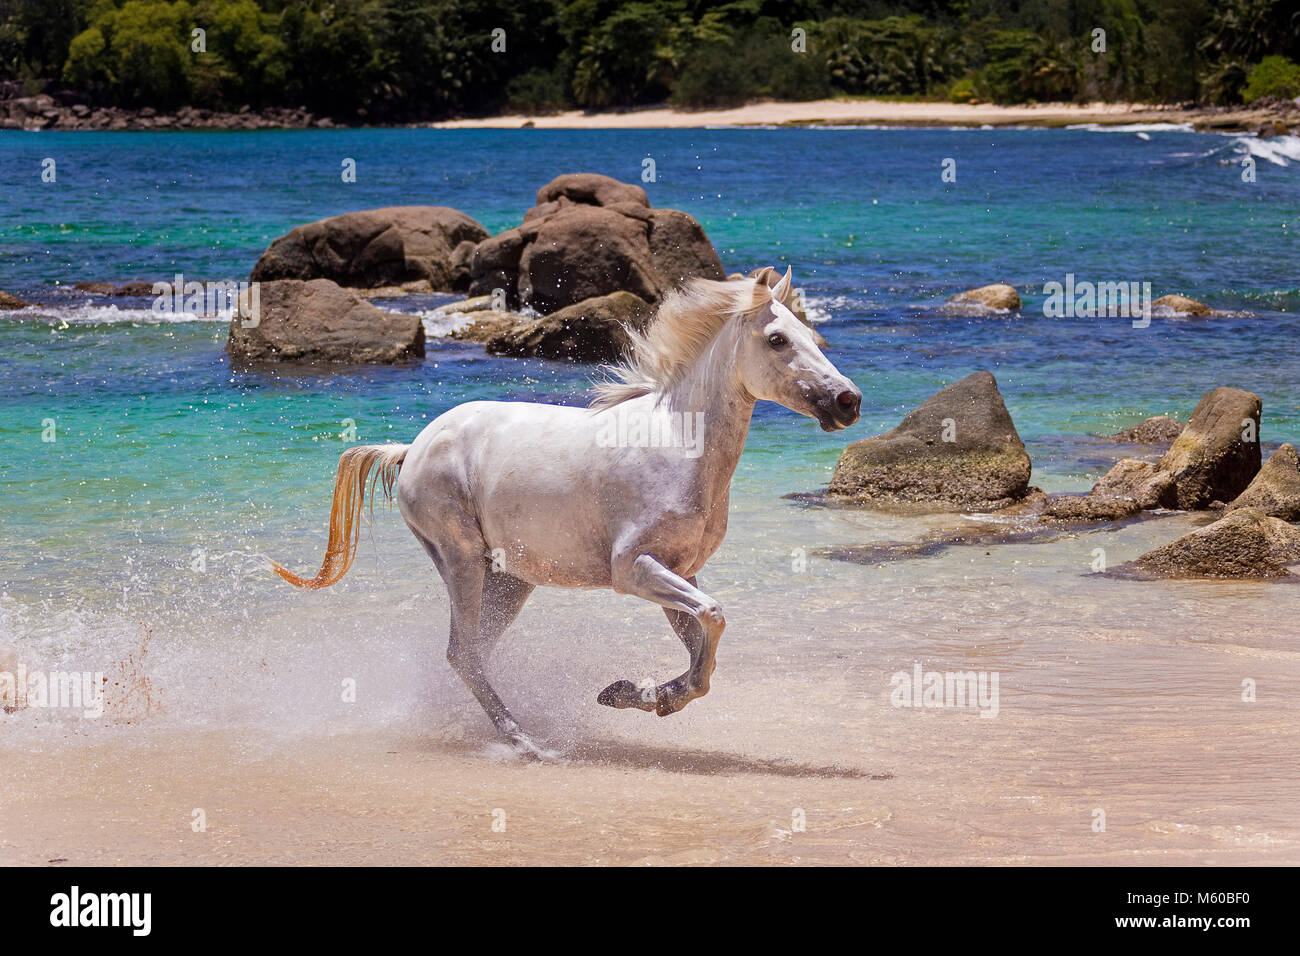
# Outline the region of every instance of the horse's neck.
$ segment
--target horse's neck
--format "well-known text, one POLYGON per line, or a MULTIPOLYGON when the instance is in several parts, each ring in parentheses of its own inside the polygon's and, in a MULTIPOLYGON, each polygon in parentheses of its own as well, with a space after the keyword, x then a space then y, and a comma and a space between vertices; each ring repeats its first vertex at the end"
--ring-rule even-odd
POLYGON ((669 392, 659 397, 662 406, 680 414, 694 416, 700 430, 701 454, 692 462, 713 493, 726 491, 744 448, 756 400, 743 389, 733 369, 721 376, 705 368, 698 368, 693 370, 669 392))

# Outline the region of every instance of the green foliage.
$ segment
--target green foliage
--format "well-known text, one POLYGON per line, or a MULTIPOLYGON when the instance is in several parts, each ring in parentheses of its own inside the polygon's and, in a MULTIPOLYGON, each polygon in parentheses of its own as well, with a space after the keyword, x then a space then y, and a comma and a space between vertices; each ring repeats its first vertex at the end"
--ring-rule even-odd
POLYGON ((349 121, 393 122, 504 109, 547 111, 571 107, 624 107, 665 101, 691 106, 717 106, 763 97, 803 99, 837 94, 1010 102, 1100 99, 1239 102, 1243 96, 1286 95, 1293 74, 1277 58, 1300 62, 1300 5, 1291 0, 618 0, 0 0, 0 79, 19 79, 26 89, 56 79, 100 102, 166 108, 185 103, 222 108, 296 106, 349 121), (806 52, 791 49, 791 29, 806 30, 806 52), (1106 30, 1106 51, 1091 49, 1093 29, 1106 30), (206 30, 206 50, 191 49, 194 28, 206 30), (495 29, 506 49, 492 48, 495 29))
POLYGON ((1274 55, 1266 57, 1251 69, 1243 94, 1244 100, 1249 103, 1266 96, 1273 96, 1292 99, 1300 95, 1300 65, 1281 56, 1274 55))
POLYGON ((92 89, 102 88, 117 101, 129 105, 170 107, 189 101, 192 63, 189 46, 194 13, 187 2, 168 3, 157 0, 129 0, 119 9, 96 7, 101 11, 90 27, 71 40, 64 76, 69 82, 92 89))

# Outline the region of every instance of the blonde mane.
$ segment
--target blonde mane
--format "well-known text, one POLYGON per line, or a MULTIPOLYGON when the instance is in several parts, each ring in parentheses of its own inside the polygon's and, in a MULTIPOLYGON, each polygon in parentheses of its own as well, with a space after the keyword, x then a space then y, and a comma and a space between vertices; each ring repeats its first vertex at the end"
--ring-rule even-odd
POLYGON ((627 328, 630 344, 629 356, 621 363, 606 368, 614 379, 597 384, 591 409, 605 409, 644 395, 664 392, 681 382, 686 375, 704 356, 718 345, 723 331, 731 320, 753 314, 771 302, 772 268, 755 270, 753 279, 725 281, 694 279, 665 297, 648 326, 643 331, 627 328))

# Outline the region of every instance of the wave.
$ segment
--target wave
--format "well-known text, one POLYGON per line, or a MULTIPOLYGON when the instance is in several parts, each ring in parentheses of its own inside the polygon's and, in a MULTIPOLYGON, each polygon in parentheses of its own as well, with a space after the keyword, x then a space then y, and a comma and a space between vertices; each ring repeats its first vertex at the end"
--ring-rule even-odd
POLYGON ((0 318, 56 324, 76 325, 101 324, 165 324, 198 322, 229 323, 229 316, 213 315, 202 315, 184 312, 161 312, 148 308, 134 308, 86 303, 77 305, 58 306, 54 305, 34 305, 18 310, 0 310, 0 318))
POLYGON ((1237 134, 1232 143, 1237 154, 1248 154, 1254 157, 1266 160, 1275 165, 1284 167, 1289 166, 1291 161, 1300 162, 1300 136, 1288 135, 1265 139, 1253 136, 1237 134))

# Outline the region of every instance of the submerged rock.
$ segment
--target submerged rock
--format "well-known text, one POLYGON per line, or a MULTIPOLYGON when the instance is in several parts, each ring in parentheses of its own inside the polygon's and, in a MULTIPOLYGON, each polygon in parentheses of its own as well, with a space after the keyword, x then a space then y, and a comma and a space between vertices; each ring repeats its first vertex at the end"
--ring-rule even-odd
POLYGON ((1213 311, 1208 305, 1192 298, 1176 294, 1170 294, 1159 297, 1152 302, 1153 310, 1166 310, 1175 314, 1201 317, 1212 315, 1213 311))
POLYGON ((1083 495, 1058 494, 1049 496, 1041 515, 1058 521, 1087 523, 1123 520, 1139 513, 1143 509, 1137 502, 1129 498, 1083 495))
POLYGON ((1249 507, 1269 516, 1289 521, 1300 521, 1300 459, 1294 446, 1290 444, 1282 444, 1269 458, 1246 489, 1228 505, 1227 512, 1249 507))
POLYGON ((939 510, 995 510, 1012 504, 1026 496, 1032 466, 991 373, 981 370, 943 389, 905 417, 895 430, 848 444, 837 463, 828 494, 860 501, 886 503, 925 503, 939 510))
POLYGON ((425 279, 434 291, 460 291, 469 287, 470 261, 477 244, 488 238, 488 230, 462 212, 443 206, 398 206, 348 213, 299 226, 275 240, 254 266, 252 281, 326 278, 346 287, 369 288, 394 286, 425 279))
POLYGON ((1250 508, 1241 508, 1206 527, 1190 533, 1169 544, 1143 555, 1133 563, 1134 569, 1147 575, 1163 577, 1273 578, 1289 576, 1287 565, 1300 564, 1300 528, 1250 508))
POLYGON ((1106 436, 1118 442, 1138 444, 1168 444, 1175 440, 1185 426, 1172 417, 1162 415, 1149 418, 1131 427, 1110 435, 1106 436))
POLYGON ((260 308, 257 316, 233 315, 226 349, 234 358, 247 361, 319 361, 361 363, 396 363, 425 355, 424 326, 418 316, 384 312, 352 292, 325 278, 308 281, 282 280, 263 282, 260 288, 260 308))
POLYGON ((684 211, 652 208, 642 188, 595 174, 568 174, 558 177, 537 191, 537 205, 525 214, 523 224, 484 241, 475 250, 471 265, 473 294, 487 294, 502 288, 512 306, 523 304, 545 313, 620 291, 630 292, 651 305, 673 288, 694 277, 722 280, 725 276, 719 257, 698 223, 684 211))
POLYGON ((948 298, 947 302, 951 305, 975 305, 988 309, 1010 312, 1018 311, 1022 304, 1017 291, 1013 286, 1003 283, 995 283, 958 293, 948 298))
POLYGON ((18 310, 28 307, 30 304, 18 297, 4 291, 0 291, 0 309, 9 310, 18 310))
POLYGON ((621 291, 592 298, 530 321, 515 325, 488 339, 487 351, 494 354, 592 362, 614 362, 624 355, 630 344, 627 327, 642 329, 653 314, 649 304, 631 293, 621 291))

